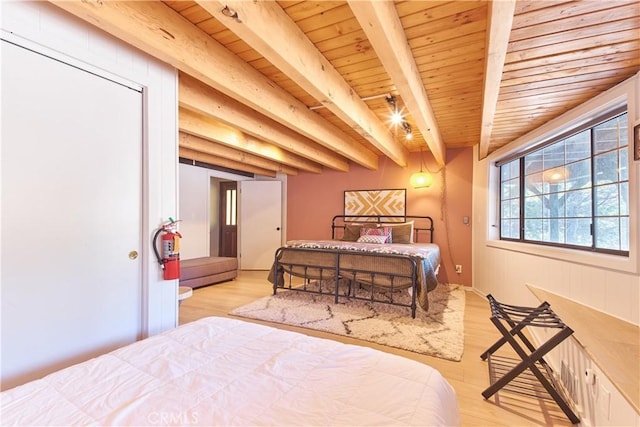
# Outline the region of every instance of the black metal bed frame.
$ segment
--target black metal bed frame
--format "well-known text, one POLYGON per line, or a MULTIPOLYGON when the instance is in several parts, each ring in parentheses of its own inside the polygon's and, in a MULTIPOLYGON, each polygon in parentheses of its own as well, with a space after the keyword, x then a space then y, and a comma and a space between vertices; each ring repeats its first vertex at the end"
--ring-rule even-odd
MULTIPOLYGON (((274 295, 281 289, 325 295, 332 295, 336 304, 340 298, 360 300, 375 303, 381 303, 411 308, 412 319, 416 317, 418 285, 418 262, 415 257, 409 255, 368 252, 361 252, 352 250, 288 247, 281 247, 275 251, 273 290, 274 295), (323 254, 330 261, 322 264, 311 264, 307 262, 282 260, 285 253, 294 254, 323 254), (394 292, 411 287, 411 300, 409 304, 394 299, 394 292), (357 260, 366 258, 380 258, 380 264, 374 268, 366 268, 357 260), (402 272, 385 272, 383 265, 386 261, 402 268, 402 272), (279 282, 278 273, 281 269, 288 274, 288 281, 279 282), (294 284, 293 277, 303 278, 303 284, 294 284), (347 284, 346 291, 340 291, 341 280, 347 284), (378 285, 379 281, 384 281, 386 285, 378 285), (312 281, 317 281, 312 287, 312 281), (411 282, 407 287, 407 280, 411 282)), ((420 231, 430 231, 429 242, 433 243, 433 219, 428 216, 406 216, 372 215, 361 216, 349 215, 335 215, 332 220, 332 239, 336 238, 336 230, 343 229, 349 224, 374 223, 380 225, 396 225, 415 219, 426 221, 427 227, 414 227, 414 241, 418 240, 420 231)))
POLYGON ((433 243, 434 226, 432 217, 428 216, 406 215, 335 215, 332 219, 331 227, 332 231, 332 239, 336 239, 336 230, 341 229, 344 231, 346 225, 353 224, 366 224, 389 225, 397 225, 408 221, 415 220, 421 221, 423 220, 427 223, 427 227, 414 227, 414 241, 417 242, 420 236, 419 231, 429 231, 429 242, 433 243))

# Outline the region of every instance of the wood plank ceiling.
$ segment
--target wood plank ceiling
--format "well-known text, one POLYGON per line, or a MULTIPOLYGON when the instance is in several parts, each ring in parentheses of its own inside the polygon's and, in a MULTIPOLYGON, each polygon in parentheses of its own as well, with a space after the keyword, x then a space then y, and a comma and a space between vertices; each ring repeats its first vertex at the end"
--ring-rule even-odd
POLYGON ((478 145, 482 157, 628 78, 640 71, 640 4, 637 0, 579 1, 548 0, 382 1, 202 1, 118 2, 54 0, 54 4, 179 69, 180 156, 250 173, 273 176, 278 172, 295 175, 300 171, 320 173, 327 168, 346 172, 353 163, 376 170, 379 156, 387 156, 400 166, 406 166, 408 153, 429 149, 438 163, 446 164, 446 149, 478 145), (403 115, 404 126, 389 122, 393 107, 390 98, 403 115), (406 139, 408 129, 414 137, 406 139))

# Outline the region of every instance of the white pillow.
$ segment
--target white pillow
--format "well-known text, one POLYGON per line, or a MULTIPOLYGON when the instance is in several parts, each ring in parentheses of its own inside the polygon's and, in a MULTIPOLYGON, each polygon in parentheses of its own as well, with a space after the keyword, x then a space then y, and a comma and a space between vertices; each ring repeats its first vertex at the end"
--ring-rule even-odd
POLYGON ((357 242, 365 243, 384 244, 389 236, 383 235, 363 235, 357 239, 357 242))

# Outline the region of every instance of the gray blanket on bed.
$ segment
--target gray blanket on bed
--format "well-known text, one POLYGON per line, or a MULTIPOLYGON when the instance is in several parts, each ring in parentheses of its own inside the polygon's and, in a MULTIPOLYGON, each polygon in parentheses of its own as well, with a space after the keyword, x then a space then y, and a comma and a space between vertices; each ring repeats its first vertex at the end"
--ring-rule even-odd
POLYGON ((275 260, 268 277, 272 284, 277 277, 278 288, 283 286, 285 272, 291 275, 310 279, 329 280, 339 276, 362 283, 383 287, 392 286, 396 289, 412 287, 412 259, 417 265, 416 277, 417 301, 422 309, 428 310, 428 300, 427 293, 437 286, 436 272, 440 261, 439 247, 434 244, 375 244, 329 240, 314 241, 310 240, 287 241, 287 245, 279 250, 278 273, 275 272, 275 260))

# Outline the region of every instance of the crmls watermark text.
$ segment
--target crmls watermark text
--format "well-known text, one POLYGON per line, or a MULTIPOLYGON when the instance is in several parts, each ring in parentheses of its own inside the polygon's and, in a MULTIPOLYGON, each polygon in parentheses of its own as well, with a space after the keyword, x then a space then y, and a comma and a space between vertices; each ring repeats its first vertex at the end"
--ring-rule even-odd
POLYGON ((150 425, 189 425, 198 423, 198 416, 197 412, 190 411, 172 412, 168 411, 168 412, 161 411, 159 412, 152 412, 146 417, 150 425))

